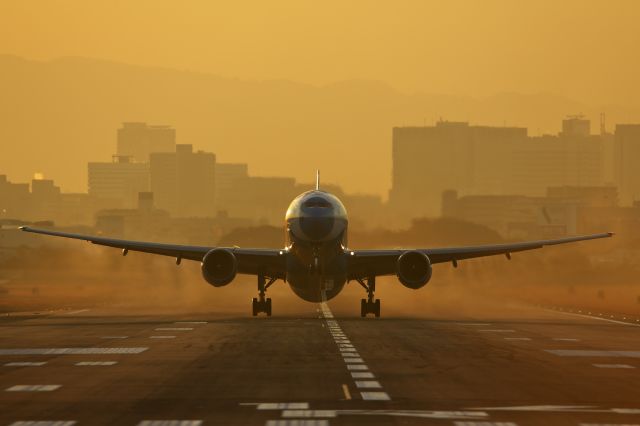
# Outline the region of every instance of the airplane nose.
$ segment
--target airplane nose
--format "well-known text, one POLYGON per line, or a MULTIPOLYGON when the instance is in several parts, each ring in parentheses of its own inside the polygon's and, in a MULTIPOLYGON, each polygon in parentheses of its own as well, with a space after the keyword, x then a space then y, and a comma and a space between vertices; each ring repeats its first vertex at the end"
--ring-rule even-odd
POLYGON ((300 226, 305 235, 309 238, 313 240, 320 240, 328 236, 332 230, 334 225, 335 219, 332 217, 302 217, 300 220, 300 226))

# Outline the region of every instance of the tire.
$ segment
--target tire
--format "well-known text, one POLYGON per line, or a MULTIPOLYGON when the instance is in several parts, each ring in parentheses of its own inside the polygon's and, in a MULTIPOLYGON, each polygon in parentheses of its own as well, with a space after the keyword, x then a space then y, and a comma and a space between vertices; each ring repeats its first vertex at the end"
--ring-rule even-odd
POLYGON ((257 316, 258 312, 258 302, 257 298, 253 298, 252 301, 252 313, 254 317, 257 316))
POLYGON ((365 299, 361 299, 361 316, 362 318, 366 317, 367 311, 367 302, 365 299))
POLYGON ((374 309, 375 313, 375 317, 378 318, 380 317, 381 305, 380 299, 376 299, 374 309))
POLYGON ((270 317, 272 313, 272 302, 271 298, 267 298, 266 301, 265 307, 266 315, 270 317))

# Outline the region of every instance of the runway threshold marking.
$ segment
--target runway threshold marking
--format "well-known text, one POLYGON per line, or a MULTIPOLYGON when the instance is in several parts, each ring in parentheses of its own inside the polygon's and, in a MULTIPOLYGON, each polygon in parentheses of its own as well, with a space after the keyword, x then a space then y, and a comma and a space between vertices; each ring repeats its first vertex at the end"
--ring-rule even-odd
POLYGON ((63 385, 46 385, 41 384, 37 385, 15 385, 6 389, 5 391, 10 392, 43 392, 54 391, 60 388, 63 385))
MULTIPOLYGON (((325 319, 327 327, 335 342, 338 347, 339 351, 342 355, 348 371, 357 371, 362 372, 370 370, 362 358, 363 357, 347 355, 348 354, 358 353, 354 345, 350 342, 334 317, 326 302, 322 302, 320 305, 321 312, 325 319)), ((361 391, 360 395, 363 400, 378 401, 389 401, 391 399, 387 393, 382 391, 375 392, 365 391, 361 391)), ((354 380, 357 389, 383 389, 378 381, 374 380, 354 380)), ((343 393, 345 389, 348 393, 348 387, 343 384, 343 393)), ((352 380, 357 378, 352 375, 352 380)))

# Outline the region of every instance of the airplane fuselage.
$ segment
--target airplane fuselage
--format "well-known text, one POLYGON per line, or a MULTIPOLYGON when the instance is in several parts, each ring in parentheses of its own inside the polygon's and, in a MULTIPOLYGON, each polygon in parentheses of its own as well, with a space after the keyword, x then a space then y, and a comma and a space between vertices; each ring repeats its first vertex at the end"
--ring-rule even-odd
POLYGON ((292 201, 287 211, 285 220, 286 232, 286 246, 288 250, 286 279, 294 293, 306 301, 317 302, 333 298, 341 291, 347 280, 346 248, 347 244, 348 219, 346 210, 340 200, 330 193, 316 190, 303 193, 292 201))

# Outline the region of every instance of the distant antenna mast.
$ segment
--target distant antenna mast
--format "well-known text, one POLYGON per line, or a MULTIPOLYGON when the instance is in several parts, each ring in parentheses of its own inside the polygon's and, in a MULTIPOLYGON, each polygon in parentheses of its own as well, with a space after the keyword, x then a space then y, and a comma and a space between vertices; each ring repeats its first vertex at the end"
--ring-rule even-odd
POLYGON ((320 189, 320 172, 318 168, 316 171, 316 188, 315 188, 318 192, 320 189))

